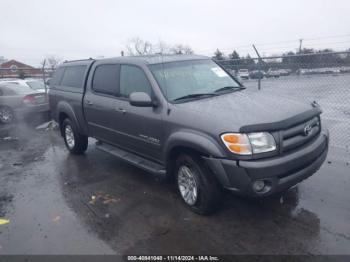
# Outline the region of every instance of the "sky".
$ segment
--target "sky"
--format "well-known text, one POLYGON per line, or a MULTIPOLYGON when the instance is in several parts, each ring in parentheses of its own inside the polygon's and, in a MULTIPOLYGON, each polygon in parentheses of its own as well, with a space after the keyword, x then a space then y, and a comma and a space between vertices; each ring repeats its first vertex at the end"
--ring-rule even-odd
POLYGON ((119 56, 130 38, 139 37, 154 43, 162 41, 172 44, 188 44, 197 54, 212 55, 217 47, 226 54, 231 53, 234 48, 242 55, 250 54, 254 56, 254 52, 251 46, 254 43, 262 55, 278 54, 288 50, 295 51, 299 44, 299 39, 303 39, 303 47, 325 48, 329 47, 339 51, 350 47, 350 0, 244 0, 175 0, 70 0, 0 0, 0 55, 8 59, 16 59, 37 66, 47 56, 54 55, 67 60, 101 56, 108 57, 119 56))

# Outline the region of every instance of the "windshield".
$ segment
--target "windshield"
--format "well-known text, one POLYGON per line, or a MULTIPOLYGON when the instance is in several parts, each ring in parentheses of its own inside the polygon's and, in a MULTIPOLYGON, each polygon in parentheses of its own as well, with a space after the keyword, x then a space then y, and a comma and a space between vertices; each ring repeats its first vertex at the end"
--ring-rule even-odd
POLYGON ((218 90, 227 87, 238 88, 242 86, 236 81, 214 62, 211 60, 193 60, 191 61, 184 61, 150 65, 150 69, 155 77, 164 94, 169 101, 174 101, 179 98, 195 94, 204 94, 213 93, 218 90))
POLYGON ((39 81, 27 81, 27 83, 30 87, 31 88, 36 90, 39 89, 45 89, 45 86, 43 82, 39 81))

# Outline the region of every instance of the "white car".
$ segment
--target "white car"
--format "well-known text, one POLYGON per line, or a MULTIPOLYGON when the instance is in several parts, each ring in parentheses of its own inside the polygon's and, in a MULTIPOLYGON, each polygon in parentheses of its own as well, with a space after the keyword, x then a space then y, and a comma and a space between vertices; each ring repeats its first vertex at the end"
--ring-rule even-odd
POLYGON ((45 85, 43 82, 43 81, 36 79, 16 79, 10 80, 6 79, 8 80, 1 81, 1 83, 8 83, 22 85, 26 86, 32 89, 33 90, 44 93, 45 91, 45 85))
POLYGON ((238 76, 242 79, 249 79, 249 70, 247 69, 239 69, 238 72, 238 76))

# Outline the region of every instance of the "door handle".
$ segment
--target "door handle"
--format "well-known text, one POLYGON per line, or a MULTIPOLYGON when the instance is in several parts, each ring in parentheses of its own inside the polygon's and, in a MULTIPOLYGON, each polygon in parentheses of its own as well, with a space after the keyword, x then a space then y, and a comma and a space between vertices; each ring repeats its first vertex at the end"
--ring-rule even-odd
POLYGON ((86 100, 86 104, 91 105, 93 105, 93 102, 89 101, 91 100, 86 100))
POLYGON ((115 111, 125 114, 126 112, 126 110, 122 108, 115 108, 115 111))

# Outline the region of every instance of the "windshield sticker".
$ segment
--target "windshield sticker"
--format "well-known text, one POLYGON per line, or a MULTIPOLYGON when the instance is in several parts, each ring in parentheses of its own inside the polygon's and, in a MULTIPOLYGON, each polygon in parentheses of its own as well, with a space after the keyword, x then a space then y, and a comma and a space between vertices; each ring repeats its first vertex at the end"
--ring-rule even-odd
POLYGON ((214 67, 210 69, 219 77, 228 77, 228 75, 224 70, 219 67, 214 67))

